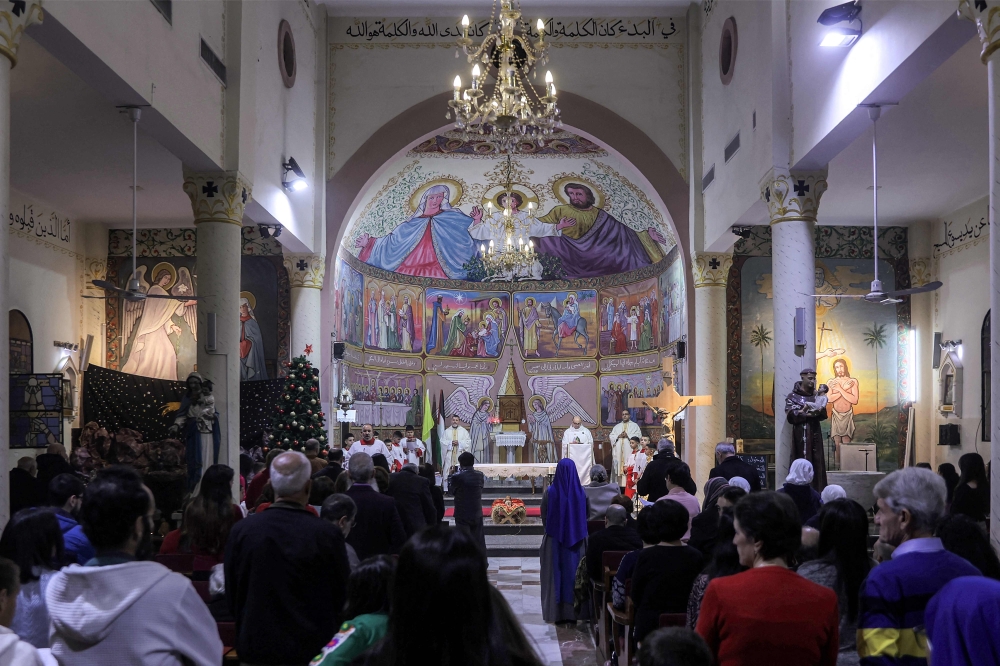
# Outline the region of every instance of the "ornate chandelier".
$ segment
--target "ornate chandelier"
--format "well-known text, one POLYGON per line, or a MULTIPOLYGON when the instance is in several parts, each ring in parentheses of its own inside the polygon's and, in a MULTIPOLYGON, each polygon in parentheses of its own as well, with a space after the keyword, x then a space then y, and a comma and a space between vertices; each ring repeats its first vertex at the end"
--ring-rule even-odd
POLYGON ((449 104, 456 129, 465 133, 473 132, 489 136, 506 152, 514 151, 521 140, 540 141, 562 125, 551 72, 546 72, 542 94, 526 80, 528 75, 548 61, 548 45, 544 40, 544 24, 540 18, 537 22, 538 41, 533 43, 521 17, 520 0, 500 0, 499 13, 494 0, 487 36, 476 49, 469 37, 469 19, 467 15, 462 17, 463 37, 456 41, 467 57, 468 62, 473 63, 471 85, 463 90, 461 76, 454 78, 454 97, 449 104))
MULTIPOLYGON (((499 214, 502 231, 503 247, 497 247, 491 238, 488 245, 481 243, 480 252, 488 280, 496 281, 541 280, 541 266, 535 253, 533 241, 525 236, 524 230, 529 229, 534 220, 535 204, 529 201, 527 213, 514 210, 512 180, 513 167, 510 154, 508 151, 506 167, 505 189, 498 198, 503 200, 503 207, 499 214), (523 228, 520 234, 516 228, 516 222, 523 228)), ((492 202, 488 202, 486 213, 491 223, 498 215, 493 213, 492 202)))

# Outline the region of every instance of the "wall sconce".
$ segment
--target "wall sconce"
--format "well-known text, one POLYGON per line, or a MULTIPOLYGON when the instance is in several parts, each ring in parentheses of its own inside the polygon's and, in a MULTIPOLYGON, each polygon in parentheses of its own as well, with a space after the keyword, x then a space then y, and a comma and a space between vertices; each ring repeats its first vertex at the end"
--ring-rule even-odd
POLYGON ((65 350, 71 352, 75 352, 79 351, 79 344, 66 342, 54 341, 53 344, 54 346, 65 350))
POLYGON ((284 171, 282 178, 282 184, 287 190, 294 191, 300 191, 306 188, 308 185, 305 175, 293 157, 289 157, 287 162, 282 162, 282 167, 284 171), (293 176, 289 179, 290 172, 293 176))
POLYGON ((820 45, 826 47, 851 47, 862 34, 862 25, 860 17, 861 5, 858 0, 849 2, 826 9, 819 16, 818 23, 829 27, 836 26, 841 23, 847 23, 848 27, 834 27, 825 34, 820 45), (859 24, 857 29, 851 28, 849 24, 856 20, 859 24))
POLYGON ((273 237, 274 238, 278 238, 282 231, 282 225, 280 224, 271 225, 265 224, 258 224, 258 227, 261 238, 265 239, 273 237))

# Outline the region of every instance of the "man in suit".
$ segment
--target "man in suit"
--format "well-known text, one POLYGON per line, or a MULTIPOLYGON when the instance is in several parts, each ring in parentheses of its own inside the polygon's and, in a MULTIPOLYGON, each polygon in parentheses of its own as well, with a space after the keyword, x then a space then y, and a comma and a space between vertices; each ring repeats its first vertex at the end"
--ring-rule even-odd
POLYGON ((361 451, 351 454, 348 470, 353 483, 346 493, 357 505, 357 514, 355 524, 347 538, 347 543, 354 547, 360 561, 375 555, 398 554, 407 538, 395 501, 391 497, 379 493, 372 485, 374 474, 374 466, 371 456, 361 451))
POLYGON ((625 508, 616 504, 608 507, 605 518, 605 528, 589 535, 586 556, 588 573, 593 580, 601 581, 603 577, 602 555, 606 551, 632 551, 642 548, 642 541, 635 529, 626 526, 628 516, 625 508))
MULTIPOLYGON (((647 465, 636 487, 638 496, 646 496, 647 501, 654 502, 667 494, 668 489, 665 481, 667 469, 672 463, 679 460, 675 454, 674 444, 668 438, 662 438, 657 445, 658 453, 647 465)), ((692 495, 697 494, 697 487, 693 479, 688 478, 683 485, 684 490, 692 495)))
POLYGON ((386 495, 392 497, 402 521, 404 530, 408 538, 425 527, 436 524, 436 512, 431 494, 429 481, 417 474, 417 466, 413 464, 405 464, 400 471, 391 475, 386 495))
POLYGON ((44 506, 46 502, 46 488, 42 487, 37 478, 37 466, 34 458, 26 456, 18 459, 16 467, 11 469, 9 478, 10 490, 10 515, 12 516, 21 509, 40 506, 44 506))
POLYGON ((267 510, 235 523, 228 538, 225 556, 226 600, 236 622, 236 646, 242 662, 254 664, 305 664, 321 650, 338 628, 343 610, 350 571, 343 533, 336 525, 318 518, 307 510, 311 485, 309 460, 300 452, 283 452, 271 464, 270 480, 276 499, 267 510))
POLYGON ((709 478, 721 477, 729 480, 736 476, 743 477, 749 484, 752 492, 761 490, 760 480, 756 469, 736 456, 735 446, 728 442, 721 442, 717 444, 715 453, 717 464, 710 472, 709 478))
POLYGON ((454 517, 456 526, 467 529, 480 544, 484 554, 486 549, 482 509, 482 492, 485 482, 484 474, 474 469, 475 457, 471 452, 466 451, 458 455, 459 471, 449 477, 448 484, 448 491, 455 497, 455 510, 454 517))

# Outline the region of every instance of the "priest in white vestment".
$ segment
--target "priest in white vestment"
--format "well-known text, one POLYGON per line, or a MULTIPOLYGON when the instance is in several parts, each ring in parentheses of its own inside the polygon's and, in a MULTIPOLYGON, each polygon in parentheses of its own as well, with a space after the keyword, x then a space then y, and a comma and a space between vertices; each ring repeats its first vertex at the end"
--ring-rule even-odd
POLYGON ((472 440, 469 431, 461 425, 458 416, 454 415, 450 426, 446 427, 441 445, 442 451, 442 473, 448 475, 453 468, 459 467, 458 457, 461 453, 472 450, 472 440))
POLYGON ((621 413, 621 422, 615 425, 609 436, 612 449, 611 482, 616 483, 622 488, 626 486, 625 469, 628 455, 631 451, 631 437, 641 438, 642 434, 638 425, 630 420, 630 412, 624 408, 621 413))
POLYGON ((588 428, 582 426, 582 421, 580 417, 574 417, 572 425, 564 431, 562 442, 562 457, 571 459, 575 465, 582 485, 586 486, 591 482, 590 473, 594 463, 593 444, 593 438, 588 428))
POLYGON ((362 451, 372 457, 376 454, 381 454, 386 457, 387 462, 391 460, 392 455, 388 448, 383 441, 375 437, 372 424, 366 424, 362 426, 362 438, 354 442, 349 449, 349 456, 362 451))

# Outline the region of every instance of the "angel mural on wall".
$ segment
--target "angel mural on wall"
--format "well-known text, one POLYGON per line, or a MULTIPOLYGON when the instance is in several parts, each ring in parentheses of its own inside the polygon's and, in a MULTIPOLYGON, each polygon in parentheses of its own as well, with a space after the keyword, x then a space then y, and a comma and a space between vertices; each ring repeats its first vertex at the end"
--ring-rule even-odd
MULTIPOLYGON (((177 352, 170 336, 182 334, 182 330, 173 320, 173 316, 181 316, 197 340, 197 300, 145 299, 141 300, 125 300, 123 310, 123 332, 125 341, 132 340, 130 353, 122 368, 122 372, 161 379, 178 380, 177 352)), ((151 285, 145 281, 146 266, 139 266, 136 272, 141 291, 149 295, 182 297, 195 295, 192 275, 187 267, 175 268, 171 263, 161 262, 152 269, 151 274, 153 281, 151 285)))
POLYGON ((494 378, 489 375, 470 375, 446 373, 439 375, 458 387, 445 400, 445 416, 457 415, 461 421, 470 424, 469 430, 472 443, 472 452, 478 463, 488 464, 492 462, 490 442, 490 433, 491 427, 489 422, 495 403, 488 393, 494 387, 494 378))
POLYGON ((531 377, 528 381, 528 387, 532 394, 528 399, 528 423, 532 438, 535 462, 557 462, 552 423, 568 414, 579 418, 587 424, 596 425, 596 423, 586 410, 563 386, 583 376, 581 375, 542 375, 531 377))

